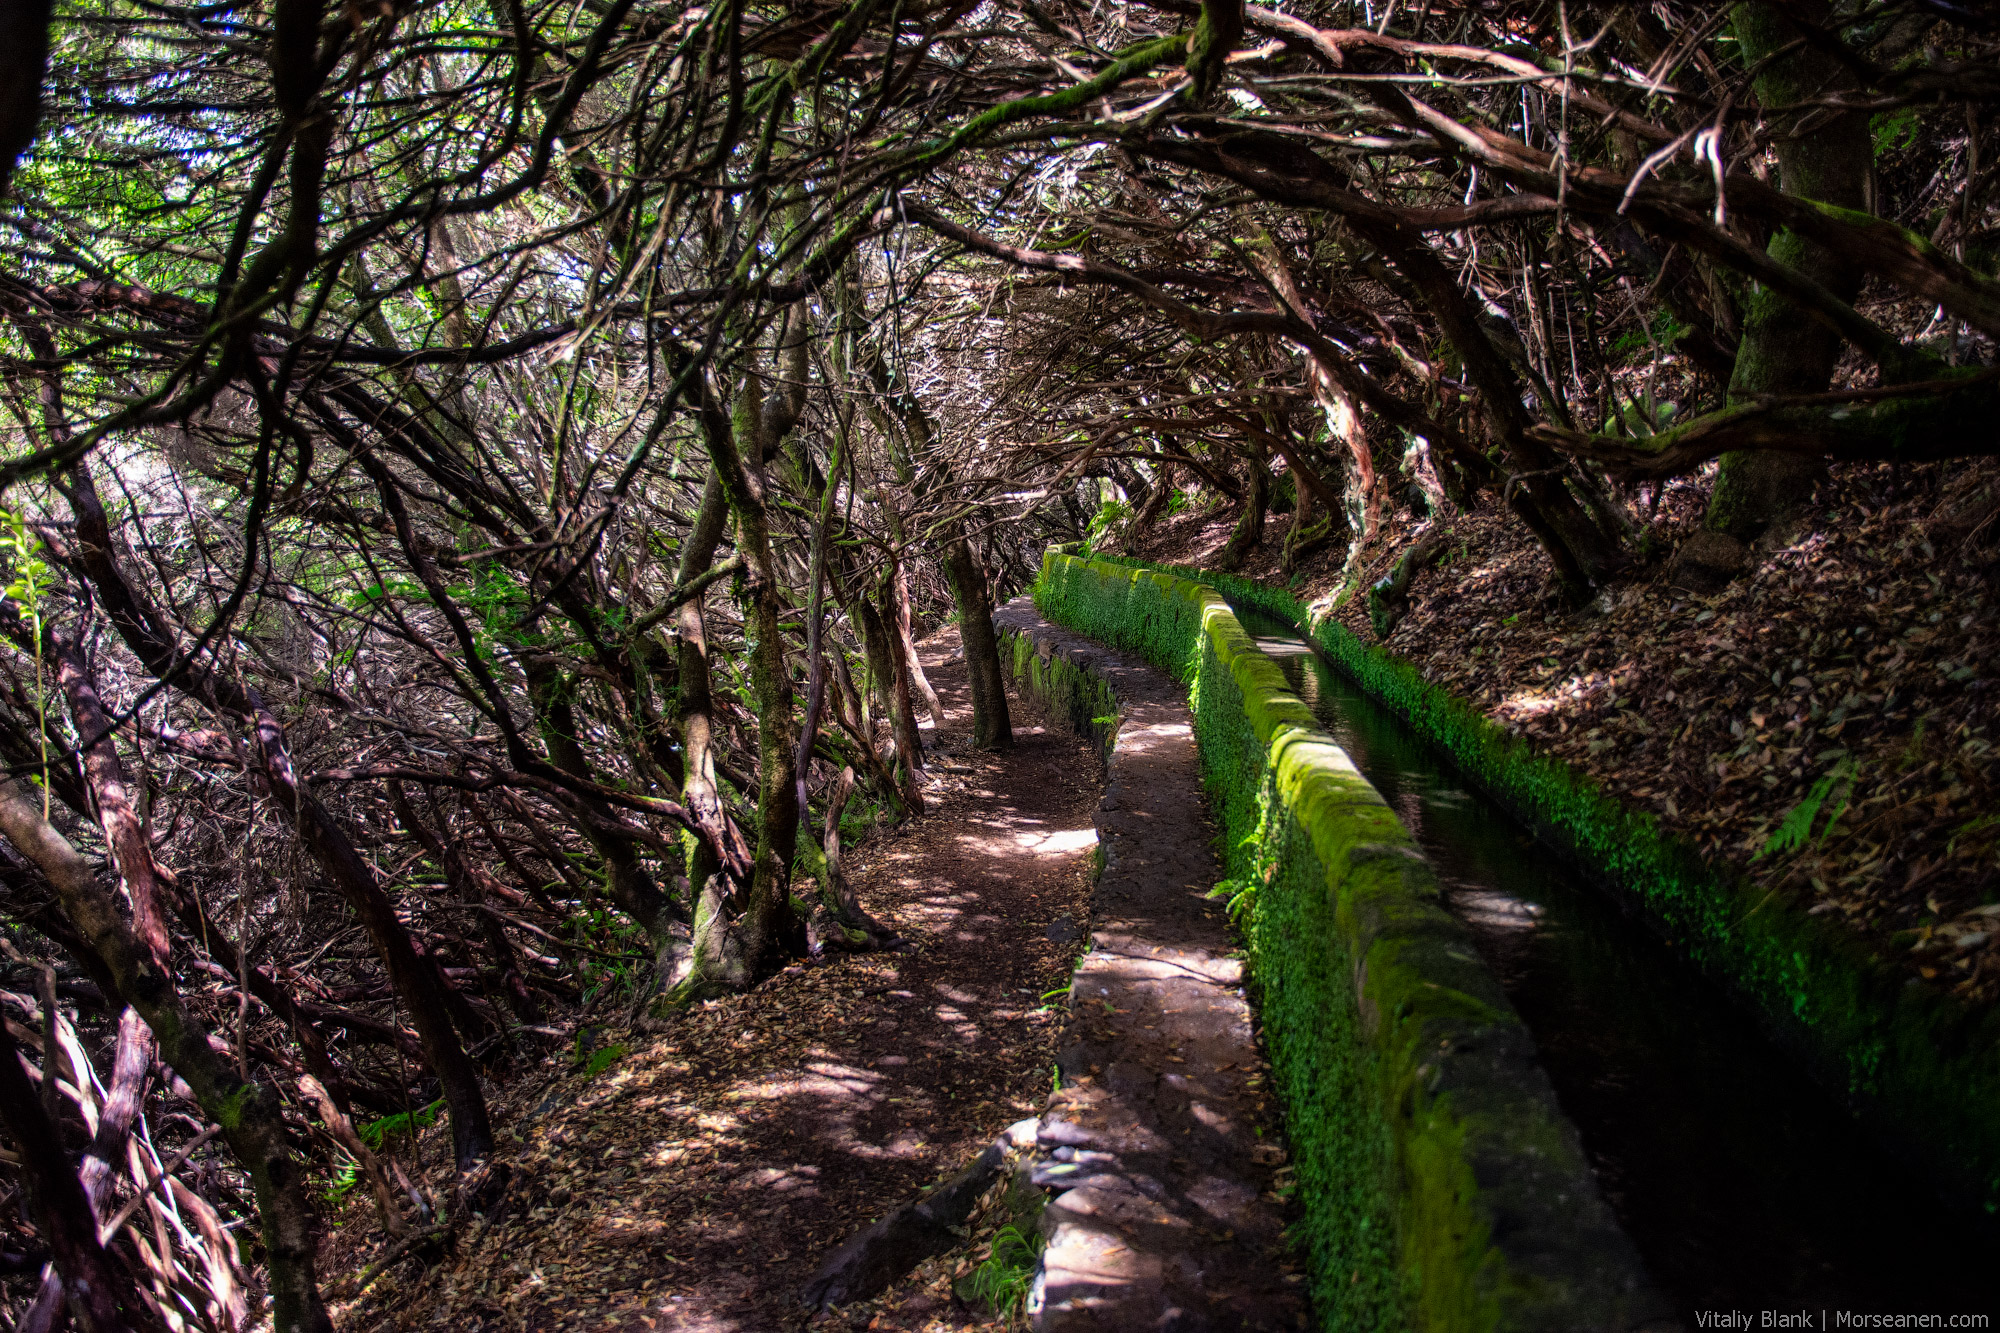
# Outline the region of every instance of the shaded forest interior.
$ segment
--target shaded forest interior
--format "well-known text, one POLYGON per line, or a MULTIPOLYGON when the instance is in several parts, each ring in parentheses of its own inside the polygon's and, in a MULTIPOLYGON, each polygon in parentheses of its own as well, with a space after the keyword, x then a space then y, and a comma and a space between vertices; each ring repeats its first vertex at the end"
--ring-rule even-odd
POLYGON ((631 2, 7 0, 0 21, 0 1130, 0 1306, 19 1330, 323 1330, 382 1273, 426 1271, 525 1200, 492 1105, 554 1068, 596 1077, 631 1046, 783 992, 800 968, 870 968, 912 946, 857 873, 1015 741, 991 611, 1031 584, 1048 545, 1189 561, 1286 584, 1773 889, 1811 897, 1914 979, 1983 1007, 2000 993, 2000 814, 1991 733, 2000 539, 2000 18, 1948 0, 1486 0, 1482 3, 982 0, 640 6, 631 2), (328 1269, 327 1217, 368 1234, 360 1268, 328 1269), (942 631, 965 678, 956 715, 932 685, 942 631))

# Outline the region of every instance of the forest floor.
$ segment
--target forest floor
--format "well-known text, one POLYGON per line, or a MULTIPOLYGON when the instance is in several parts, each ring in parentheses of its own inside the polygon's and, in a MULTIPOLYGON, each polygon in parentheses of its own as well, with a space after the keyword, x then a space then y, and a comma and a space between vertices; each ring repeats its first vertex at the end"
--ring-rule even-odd
MULTIPOLYGON (((1709 480, 1689 477, 1667 488, 1651 531, 1656 557, 1583 613, 1561 607, 1546 557, 1521 526, 1495 507, 1452 516, 1443 557, 1414 581, 1408 614, 1385 642, 1426 676, 1691 839, 1709 856, 1843 917, 1857 933, 1926 982, 1985 1003, 2000 995, 2000 756, 1994 738, 2000 683, 2000 465, 1982 460, 1927 466, 1841 465, 1821 488, 1807 518, 1780 542, 1754 552, 1746 575, 1708 595, 1677 587, 1670 554, 1700 523, 1709 480), (1788 821, 1799 842, 1787 850, 1771 846, 1788 821)), ((1186 512, 1160 523, 1131 553, 1155 560, 1212 565, 1234 522, 1234 512, 1186 512)), ((1305 601, 1334 593, 1348 555, 1343 543, 1308 560, 1288 581, 1279 568, 1288 516, 1276 516, 1240 574, 1291 587, 1305 601)), ((1363 590, 1431 526, 1410 512, 1397 512, 1359 556, 1363 590)), ((1366 642, 1377 641, 1359 595, 1340 602, 1336 616, 1366 642)))
MULTIPOLYGON (((1039 1113, 1048 1095, 1062 1013, 1044 998, 1064 986, 1084 940, 1100 768, 1090 748, 1020 698, 1011 699, 1016 745, 1005 757, 971 750, 969 687, 954 627, 921 645, 922 660, 949 716, 941 732, 927 732, 933 782, 928 813, 865 839, 847 861, 863 905, 910 942, 907 948, 788 968, 749 994, 696 1005, 658 1035, 597 1027, 584 1040, 617 1057, 532 1071, 493 1093, 503 1163, 514 1173, 506 1216, 471 1227, 442 1262, 404 1261, 337 1316, 352 1333, 410 1329, 750 1333, 803 1325, 798 1292, 830 1251, 885 1212, 962 1167, 1010 1123, 1039 1113)), ((964 1248, 928 1262, 884 1297, 843 1308, 829 1325, 913 1333, 1003 1326, 952 1297, 952 1282, 980 1257, 977 1221, 964 1248)), ((381 1248, 365 1204, 357 1199, 330 1225, 322 1273, 354 1272, 381 1248)), ((441 1164, 449 1142, 432 1129, 418 1160, 441 1164)))

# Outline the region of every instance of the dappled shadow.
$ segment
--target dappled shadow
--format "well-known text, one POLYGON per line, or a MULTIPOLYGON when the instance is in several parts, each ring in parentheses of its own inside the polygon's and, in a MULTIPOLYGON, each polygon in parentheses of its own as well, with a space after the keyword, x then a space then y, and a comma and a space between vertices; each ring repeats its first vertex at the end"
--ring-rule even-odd
POLYGON ((561 1108, 518 1127, 525 1142, 516 1160, 544 1204, 539 1227, 518 1229, 502 1252, 489 1245, 432 1296, 432 1309, 459 1311, 463 1328, 684 1330, 717 1333, 782 1328, 798 1322, 797 1293, 824 1254, 876 1217, 961 1165, 1010 1122, 1038 1112, 1047 1093, 1058 1020, 1043 996, 1063 983, 1084 915, 1099 769, 1088 749, 1016 701, 1017 747, 1003 758, 969 752, 963 666, 933 644, 925 662, 950 715, 944 735, 928 737, 953 771, 928 816, 852 855, 848 869, 866 906, 913 943, 912 949, 790 969, 751 994, 697 1006, 670 1032, 628 1056, 561 1108))

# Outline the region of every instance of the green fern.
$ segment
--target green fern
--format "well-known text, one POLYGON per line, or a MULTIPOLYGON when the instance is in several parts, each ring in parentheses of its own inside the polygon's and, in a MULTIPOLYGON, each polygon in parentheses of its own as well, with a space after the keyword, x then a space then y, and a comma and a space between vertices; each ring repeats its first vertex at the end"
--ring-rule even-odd
POLYGON ((1851 757, 1841 761, 1834 769, 1816 781, 1807 794, 1785 817, 1781 824, 1752 859, 1758 860, 1799 850, 1829 833, 1848 807, 1851 798, 1856 767, 1851 757), (1833 802, 1832 810, 1816 834, 1814 830, 1820 814, 1831 798, 1833 802))
POLYGON ((424 1107, 411 1112, 393 1114, 360 1126, 358 1132, 371 1149, 380 1150, 389 1139, 413 1134, 434 1123, 446 1102, 441 1098, 424 1107))
POLYGON ((1043 1244, 1041 1236, 1011 1224, 1001 1228, 994 1237, 987 1257, 971 1274, 965 1285, 967 1294, 1010 1322, 1023 1311, 1043 1244))
POLYGON ((321 1191, 321 1200, 330 1207, 339 1205, 360 1181, 360 1168, 356 1162, 346 1160, 334 1168, 327 1187, 321 1191))

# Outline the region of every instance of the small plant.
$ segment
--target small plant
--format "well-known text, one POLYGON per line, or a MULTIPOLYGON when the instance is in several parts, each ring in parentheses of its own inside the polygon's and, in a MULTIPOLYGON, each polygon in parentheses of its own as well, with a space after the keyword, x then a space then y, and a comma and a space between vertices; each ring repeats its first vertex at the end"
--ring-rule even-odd
POLYGON ((1955 830, 1947 842, 1946 847, 1947 855, 1955 853, 1961 839, 1979 834, 2000 825, 2000 815, 1982 815, 1971 820, 1955 830))
POLYGON ((606 993, 617 994, 630 991, 647 971, 640 950, 643 946, 639 940, 640 928, 635 922, 600 905, 575 914, 569 920, 575 941, 601 951, 625 949, 628 956, 606 960, 593 955, 583 960, 577 970, 582 984, 585 1004, 606 993))
POLYGON ((321 1200, 329 1206, 338 1206, 360 1181, 360 1169, 359 1164, 349 1159, 334 1168, 327 1188, 321 1192, 321 1200))
POLYGON ((1662 309, 1656 313, 1650 324, 1643 328, 1628 328, 1613 341, 1610 348, 1612 355, 1623 362, 1651 347, 1667 348, 1689 331, 1690 326, 1681 323, 1670 311, 1662 309))
POLYGON ((1923 761, 1923 745, 1929 717, 1924 716, 1917 719, 1899 762, 1899 771, 1908 771, 1920 765, 1923 761))
POLYGON ((1914 144, 1921 128, 1917 108, 1911 106, 1873 116, 1869 122, 1875 158, 1879 159, 1886 155, 1901 152, 1914 144))
POLYGON ((1624 404, 1616 415, 1607 419, 1600 433, 1643 440, 1665 431, 1673 424, 1679 413, 1679 404, 1671 400, 1656 403, 1649 388, 1643 400, 1635 400, 1624 404))
POLYGON ((1826 836, 1847 810, 1853 791, 1853 779, 1858 769, 1850 756, 1840 761, 1834 769, 1817 780, 1804 798, 1789 812, 1776 830, 1752 859, 1757 860, 1798 850, 1826 836), (1814 831, 1821 812, 1832 799, 1832 808, 1818 832, 1814 831))
POLYGON ((1071 987, 1066 985, 1045 992, 1039 998, 1039 1003, 1032 1013, 1049 1013, 1058 1010, 1070 995, 1071 987))
POLYGON ((1223 901, 1233 923, 1241 926, 1255 905, 1258 890, 1269 882, 1276 869, 1276 857, 1265 847, 1261 832, 1239 840, 1238 848, 1251 848, 1252 864, 1244 878, 1224 879, 1205 894, 1207 898, 1223 901))
POLYGON ((1126 519, 1130 512, 1130 507, 1126 503, 1113 499, 1105 499, 1090 523, 1083 554, 1087 556, 1094 553, 1101 544, 1108 543, 1114 529, 1126 519))
POLYGON ((1043 1244, 1040 1234, 1023 1231, 1018 1225, 1008 1224, 995 1234, 987 1257, 969 1276, 965 1284, 965 1295, 983 1304, 1010 1323, 1023 1312, 1043 1244))
POLYGON ((391 1138, 411 1136, 434 1123, 445 1103, 442 1097, 426 1106, 413 1111, 393 1114, 360 1126, 358 1132, 365 1143, 372 1149, 380 1151, 391 1138))
POLYGON ((841 817, 839 829, 842 846, 851 848, 881 821, 882 807, 880 803, 862 798, 851 800, 841 817))
POLYGON ((1233 922, 1240 919, 1254 903, 1256 886, 1251 880, 1224 879, 1205 894, 1206 898, 1223 901, 1233 922))
POLYGON ((582 1060, 581 1075, 587 1081, 593 1080, 618 1061, 628 1054, 628 1048, 620 1044, 613 1044, 595 1050, 582 1060))

